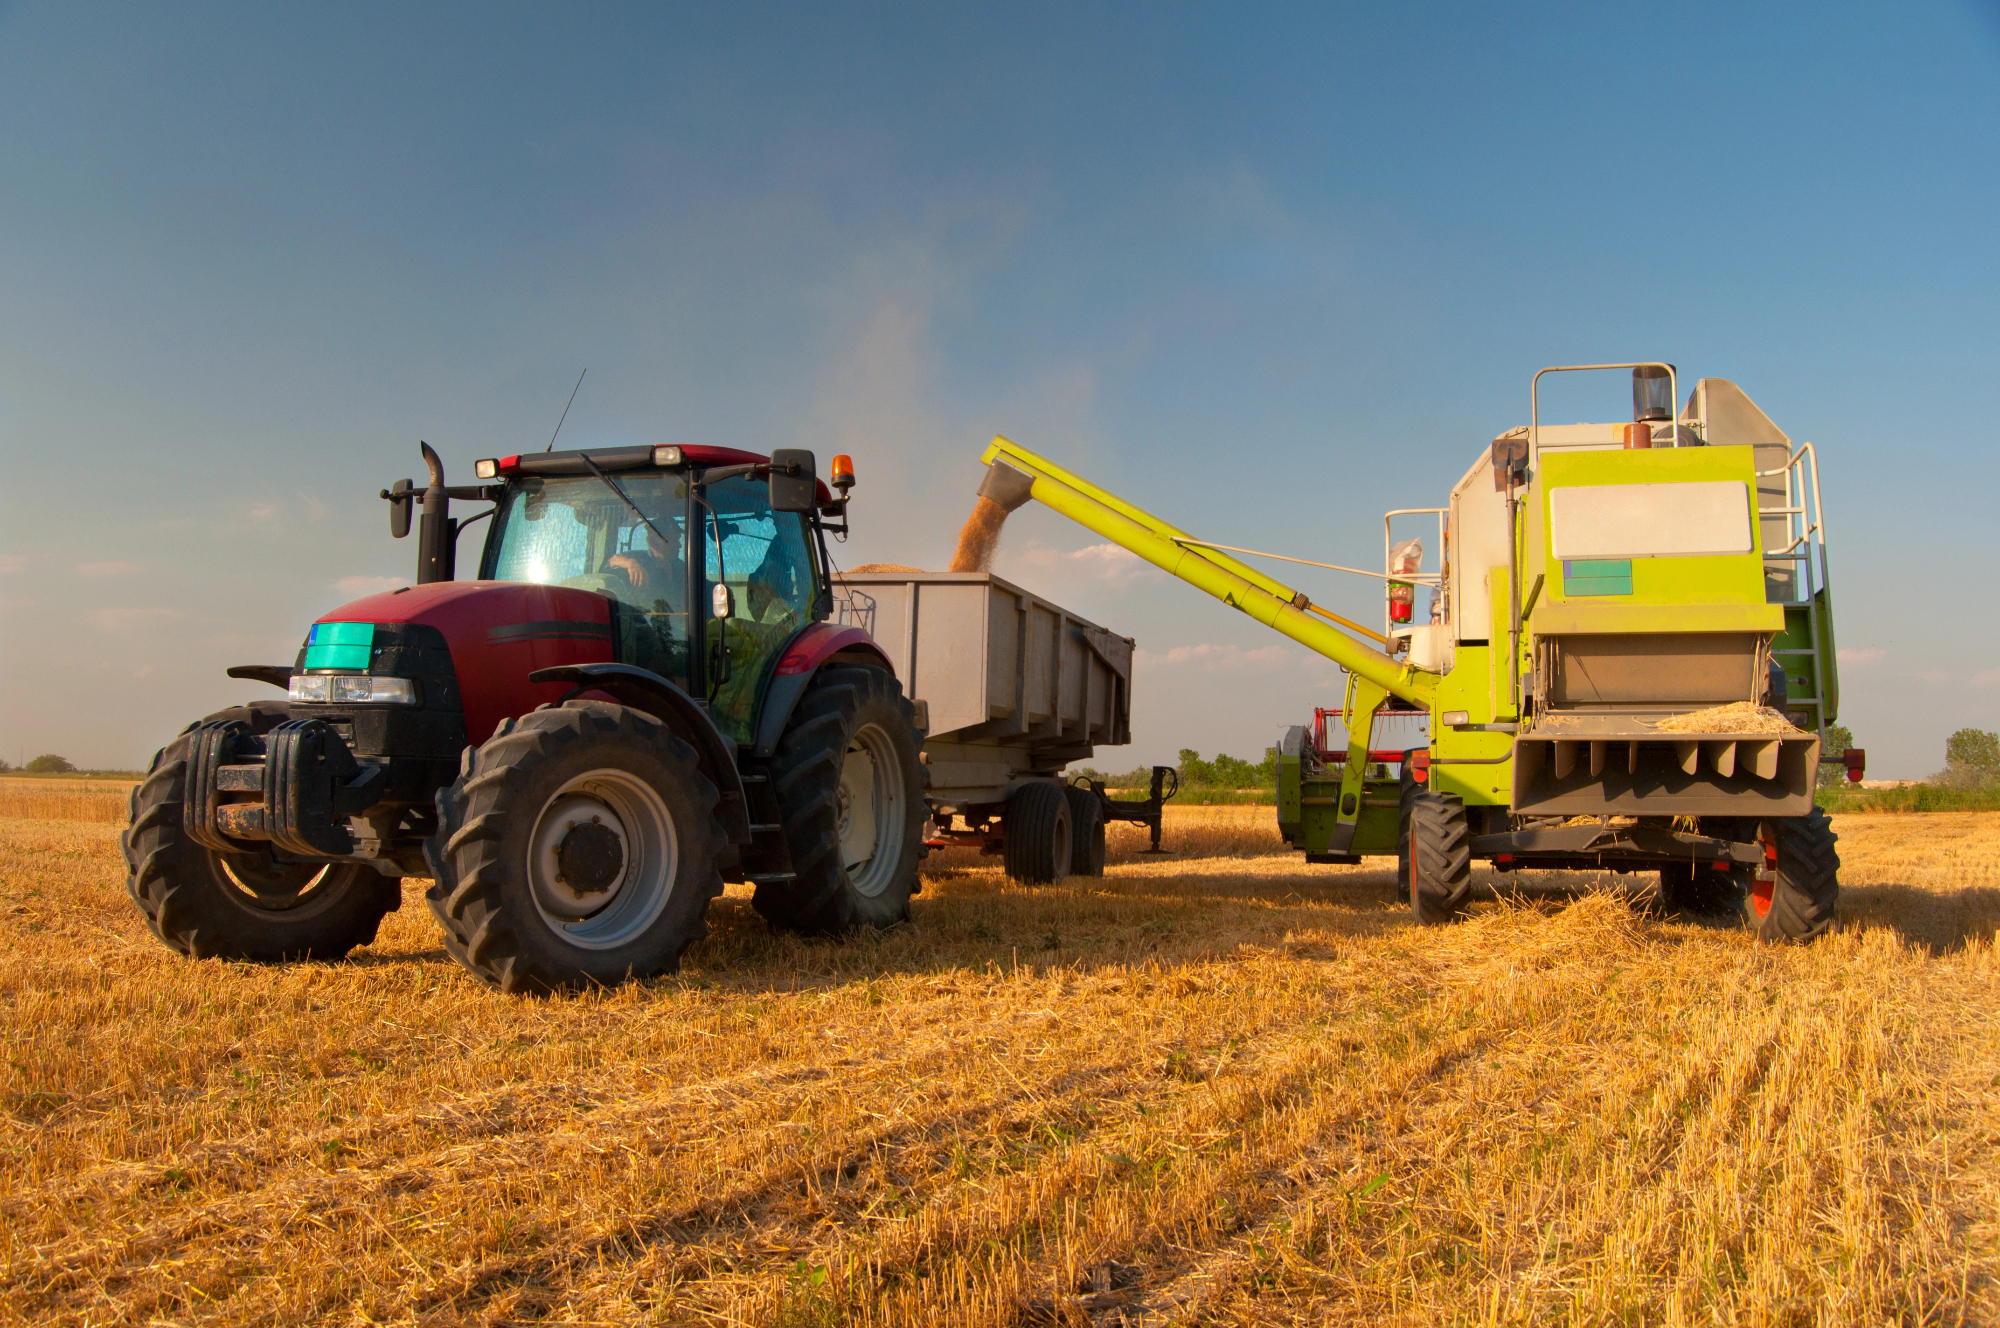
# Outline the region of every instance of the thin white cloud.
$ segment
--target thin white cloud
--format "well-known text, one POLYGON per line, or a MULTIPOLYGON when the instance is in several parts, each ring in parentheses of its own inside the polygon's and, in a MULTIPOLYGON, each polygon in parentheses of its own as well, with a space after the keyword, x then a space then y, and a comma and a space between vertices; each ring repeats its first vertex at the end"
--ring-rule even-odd
POLYGON ((1973 675, 1970 680, 1971 685, 1978 687, 2000 686, 2000 666, 1983 670, 1973 675))
POLYGON ((341 593, 356 597, 398 589, 411 584, 408 577, 390 576, 351 575, 337 580, 331 584, 331 588, 341 593))
POLYGON ((130 575, 145 570, 144 566, 135 562, 111 560, 87 562, 76 565, 74 571, 81 576, 95 578, 130 575))
POLYGON ((180 618, 185 616, 181 611, 158 607, 109 607, 94 611, 90 616, 92 621, 102 628, 112 631, 124 631, 162 620, 180 618))
POLYGON ((25 567, 28 560, 24 555, 0 555, 0 574, 12 574, 21 572, 25 567))
POLYGON ((1025 571, 1052 574, 1070 582, 1085 581, 1120 589, 1145 581, 1164 580, 1165 574, 1130 551, 1110 543, 1095 544, 1071 551, 1062 551, 1034 542, 1009 558, 1003 548, 1002 562, 1025 571))
POLYGON ((1240 646, 1203 643, 1189 646, 1176 646, 1164 651, 1154 651, 1141 648, 1135 651, 1135 669, 1188 669, 1207 673, 1266 674, 1305 667, 1314 662, 1291 647, 1279 642, 1247 651, 1240 646))
POLYGON ((1886 652, 1878 648, 1842 648, 1837 651, 1837 660, 1840 665, 1851 667, 1864 667, 1880 661, 1885 657, 1886 652))

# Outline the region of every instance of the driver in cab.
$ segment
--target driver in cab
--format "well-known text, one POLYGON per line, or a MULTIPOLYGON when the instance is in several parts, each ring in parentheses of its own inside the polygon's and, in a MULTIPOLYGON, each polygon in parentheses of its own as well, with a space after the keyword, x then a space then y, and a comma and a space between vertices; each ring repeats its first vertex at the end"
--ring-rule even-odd
POLYGON ((677 524, 670 520, 656 529, 651 525, 644 527, 644 544, 627 552, 613 555, 605 562, 605 570, 621 573, 631 588, 631 594, 618 597, 653 612, 683 612, 686 593, 687 569, 682 550, 682 536, 677 524))

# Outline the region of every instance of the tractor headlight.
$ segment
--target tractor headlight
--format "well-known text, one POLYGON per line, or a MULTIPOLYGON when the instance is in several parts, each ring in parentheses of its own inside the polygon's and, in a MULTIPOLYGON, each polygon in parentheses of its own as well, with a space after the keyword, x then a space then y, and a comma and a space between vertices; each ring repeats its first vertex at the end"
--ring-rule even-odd
POLYGON ((417 698, 413 680, 407 678, 360 675, 296 674, 289 680, 288 697, 292 702, 348 704, 363 703, 416 704, 417 698))

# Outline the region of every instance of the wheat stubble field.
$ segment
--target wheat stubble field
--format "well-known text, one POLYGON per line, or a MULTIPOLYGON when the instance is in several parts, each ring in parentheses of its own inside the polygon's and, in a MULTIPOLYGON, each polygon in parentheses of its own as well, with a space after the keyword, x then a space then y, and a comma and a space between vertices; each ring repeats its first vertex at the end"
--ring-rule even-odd
POLYGON ((1846 818, 1844 934, 1810 949, 1765 948, 1736 931, 1658 920, 1592 878, 1543 878, 1449 930, 1416 929, 1393 897, 1393 871, 1310 867, 1278 853, 1265 808, 1186 809, 1168 824, 1172 859, 1134 858, 1125 840, 1106 880, 1023 891, 969 853, 934 857, 911 928, 839 944, 772 937, 734 890, 678 979, 570 1000, 507 999, 478 989, 441 952, 414 882, 375 946, 344 964, 267 968, 180 960, 153 941, 124 896, 110 792, 48 791, 0 786, 0 1321, 46 1323, 1274 1324, 1279 1323, 1993 1323, 2000 1312, 2000 815, 1846 818))

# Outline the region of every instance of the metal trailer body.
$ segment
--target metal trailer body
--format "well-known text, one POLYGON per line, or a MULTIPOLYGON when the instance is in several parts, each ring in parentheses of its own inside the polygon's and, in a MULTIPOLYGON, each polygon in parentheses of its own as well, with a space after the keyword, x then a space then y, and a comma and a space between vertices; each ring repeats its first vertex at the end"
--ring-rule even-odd
POLYGON ((836 616, 865 628, 890 655, 907 695, 929 721, 924 749, 933 804, 957 813, 1002 801, 1026 779, 1056 777, 1066 764, 1091 757, 1097 746, 1130 743, 1130 686, 1134 643, 991 573, 846 573, 834 577, 836 616))
MULTIPOLYGON (((992 573, 871 572, 841 573, 834 578, 836 620, 861 627, 891 656, 898 677, 927 729, 922 758, 929 770, 929 797, 940 842, 977 843, 991 853, 1003 850, 1009 810, 1026 785, 1060 782, 1064 765, 1092 757, 1097 748, 1130 742, 1130 695, 1134 642, 992 573), (954 817, 964 820, 967 829, 953 830, 954 817)), ((1101 820, 1126 819, 1151 824, 1157 848, 1161 795, 1159 778, 1145 804, 1111 800, 1092 790, 1101 820)))

